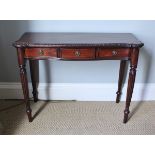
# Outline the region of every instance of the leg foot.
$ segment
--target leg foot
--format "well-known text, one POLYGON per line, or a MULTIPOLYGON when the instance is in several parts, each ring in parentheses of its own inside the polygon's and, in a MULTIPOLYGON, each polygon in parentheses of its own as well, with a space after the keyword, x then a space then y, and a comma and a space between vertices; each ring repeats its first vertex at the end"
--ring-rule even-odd
POLYGON ((35 102, 39 101, 38 100, 38 92, 37 91, 33 92, 35 91, 32 92, 34 101, 35 102))
POLYGON ((30 108, 26 110, 26 111, 28 118, 29 122, 32 122, 33 121, 32 116, 32 110, 30 108))
POLYGON ((127 123, 128 119, 128 114, 130 113, 129 109, 125 109, 124 112, 124 118, 123 123, 127 123))
POLYGON ((119 103, 120 101, 121 92, 117 91, 116 93, 117 95, 116 99, 116 103, 119 103))

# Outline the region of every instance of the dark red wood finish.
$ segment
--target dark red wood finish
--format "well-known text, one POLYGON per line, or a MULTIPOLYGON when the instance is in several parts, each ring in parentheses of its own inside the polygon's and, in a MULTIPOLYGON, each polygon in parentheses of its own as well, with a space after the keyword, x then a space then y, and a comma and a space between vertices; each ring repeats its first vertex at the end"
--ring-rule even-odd
POLYGON ((38 58, 55 57, 56 59, 57 55, 57 49, 55 48, 27 48, 25 49, 25 53, 24 57, 27 58, 34 58, 34 59, 38 58))
POLYGON ((87 59, 85 60, 90 59, 95 59, 95 48, 84 48, 80 49, 76 48, 61 48, 60 51, 60 58, 65 59, 70 59, 74 60, 75 59, 80 60, 85 59, 83 60, 87 59))
POLYGON ((116 92, 117 96, 116 99, 116 103, 119 103, 120 101, 121 94, 123 81, 124 79, 124 77, 126 66, 127 61, 125 60, 121 60, 120 63, 119 77, 118 84, 118 91, 116 92))
POLYGON ((134 48, 131 53, 130 68, 128 83, 127 93, 126 100, 126 104, 124 112, 124 118, 123 122, 126 123, 128 119, 128 114, 130 113, 129 108, 131 101, 133 91, 135 80, 136 74, 136 70, 138 62, 139 49, 138 48, 134 48))
POLYGON ((24 58, 24 50, 23 48, 19 48, 17 49, 18 61, 20 74, 21 82, 22 85, 24 98, 26 106, 26 112, 28 116, 29 122, 32 122, 32 118, 31 111, 32 111, 30 107, 29 96, 28 82, 27 79, 26 66, 25 68, 26 64, 26 60, 24 58))
POLYGON ((123 122, 126 123, 128 119, 129 109, 133 91, 136 74, 137 63, 138 63, 139 48, 144 45, 139 41, 131 34, 99 34, 77 33, 25 33, 20 40, 16 41, 13 45, 17 48, 18 61, 23 92, 26 105, 26 110, 30 123, 32 120, 31 110, 29 100, 28 81, 27 81, 25 64, 27 59, 29 60, 30 64, 31 77, 32 81, 34 102, 38 101, 37 83, 38 83, 37 77, 38 65, 38 59, 43 59, 56 58, 64 60, 101 60, 105 59, 116 60, 121 60, 120 66, 117 95, 116 99, 116 103, 120 102, 121 89, 125 71, 126 62, 130 60, 130 69, 128 83, 126 102, 124 113, 124 118, 123 122))
POLYGON ((102 48, 98 50, 98 54, 97 54, 99 58, 114 57, 121 57, 119 58, 127 57, 127 59, 130 55, 130 49, 128 48, 121 48, 123 49, 117 48, 109 48, 111 49, 107 48, 102 48))

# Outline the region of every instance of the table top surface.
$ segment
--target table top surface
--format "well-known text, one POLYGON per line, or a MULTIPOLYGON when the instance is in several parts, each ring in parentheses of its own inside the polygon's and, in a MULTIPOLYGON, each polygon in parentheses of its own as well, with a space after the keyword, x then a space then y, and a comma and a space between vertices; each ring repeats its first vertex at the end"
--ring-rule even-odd
POLYGON ((18 47, 97 47, 95 46, 100 47, 142 47, 144 44, 136 38, 133 34, 129 33, 45 33, 29 32, 25 32, 21 37, 21 38, 13 43, 13 46, 18 47))

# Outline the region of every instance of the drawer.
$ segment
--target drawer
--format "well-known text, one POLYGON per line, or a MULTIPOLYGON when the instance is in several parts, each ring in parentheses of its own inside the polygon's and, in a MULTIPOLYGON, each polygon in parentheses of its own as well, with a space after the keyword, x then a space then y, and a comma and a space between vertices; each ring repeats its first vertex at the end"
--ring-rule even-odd
POLYGON ((57 50, 54 48, 26 48, 25 51, 25 57, 28 58, 35 58, 40 57, 38 58, 49 57, 57 57, 57 50))
POLYGON ((120 58, 129 57, 130 55, 130 49, 129 48, 125 48, 117 49, 119 48, 113 49, 115 48, 111 49, 112 48, 108 49, 106 49, 102 48, 104 49, 99 49, 97 53, 99 59, 100 58, 120 58))
POLYGON ((79 60, 83 59, 87 60, 88 59, 95 59, 95 48, 85 48, 81 49, 71 48, 61 48, 60 51, 60 57, 63 59, 79 60))

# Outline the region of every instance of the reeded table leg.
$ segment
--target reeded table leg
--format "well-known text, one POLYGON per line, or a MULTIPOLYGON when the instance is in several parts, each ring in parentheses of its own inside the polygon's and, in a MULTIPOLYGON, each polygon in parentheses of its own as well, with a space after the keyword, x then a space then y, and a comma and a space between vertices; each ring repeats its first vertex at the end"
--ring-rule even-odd
POLYGON ((130 69, 128 82, 127 95, 126 100, 126 104, 124 112, 124 118, 123 123, 126 123, 128 120, 128 114, 130 113, 129 108, 131 100, 134 87, 135 79, 136 75, 136 71, 138 60, 139 49, 133 49, 132 53, 131 54, 130 69))
POLYGON ((30 67, 31 77, 32 85, 33 89, 32 94, 33 94, 34 102, 37 102, 38 100, 38 93, 37 89, 39 78, 38 79, 39 75, 38 76, 39 72, 39 65, 38 60, 29 60, 30 67))
POLYGON ((126 64, 126 60, 121 60, 120 65, 119 75, 118 86, 118 91, 116 92, 117 96, 116 99, 116 103, 119 103, 120 101, 121 94, 122 92, 121 93, 122 89, 123 81, 125 72, 126 64))
POLYGON ((32 122, 32 117, 30 105, 29 99, 29 95, 28 84, 26 72, 26 67, 25 69, 26 62, 24 58, 24 49, 18 48, 17 51, 18 57, 18 61, 20 73, 21 82, 23 91, 24 99, 26 106, 26 112, 28 116, 29 122, 32 122))

